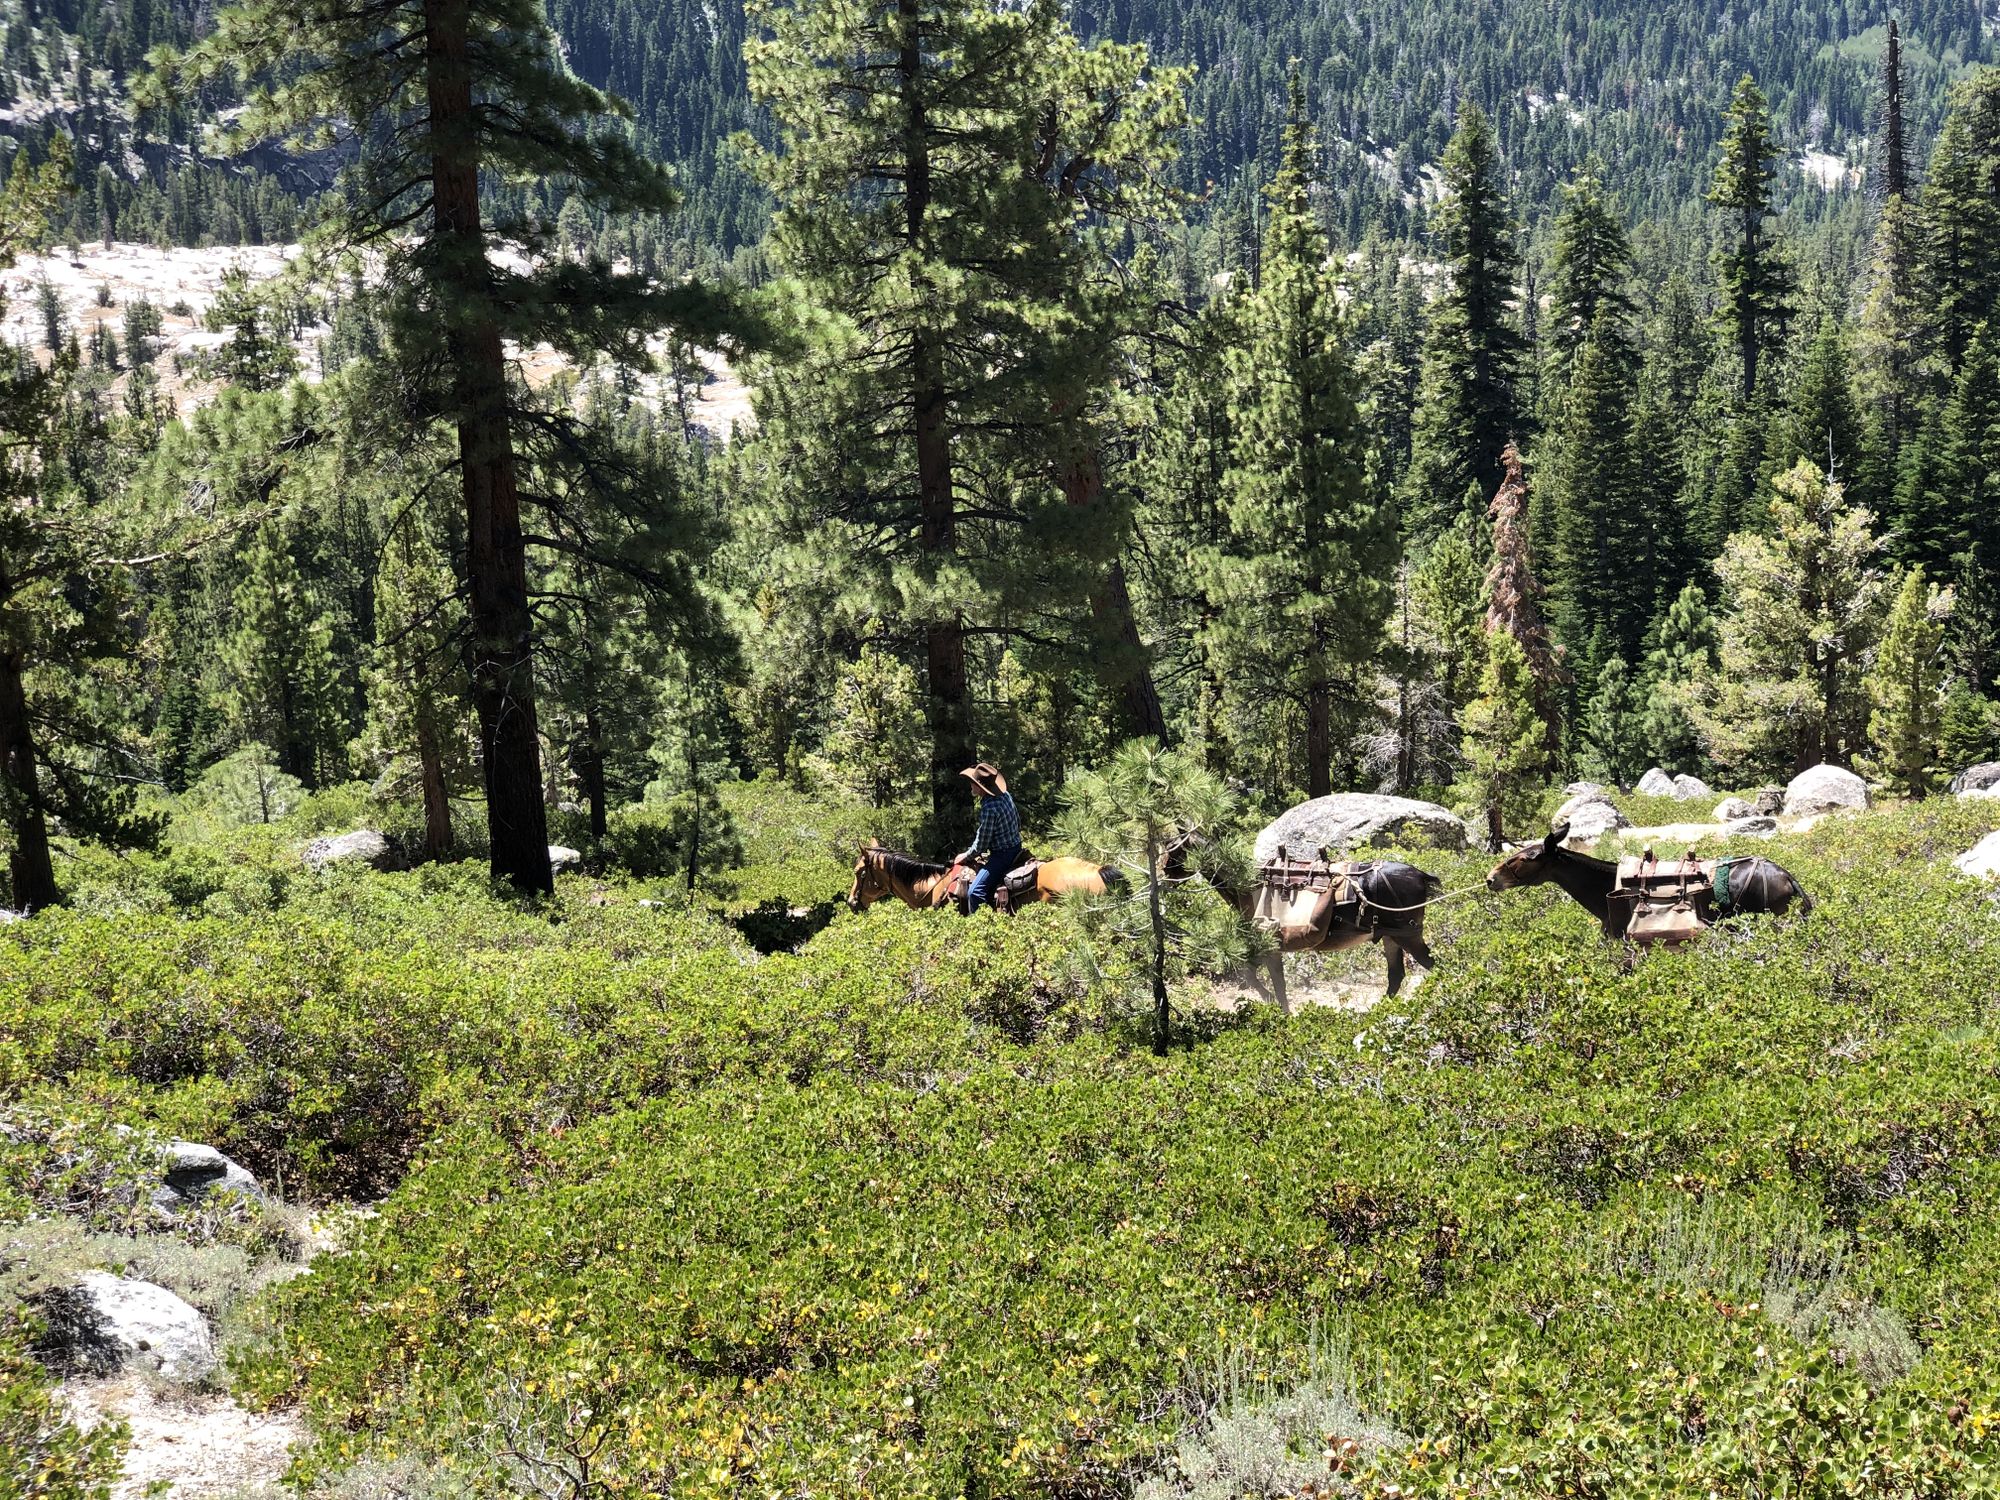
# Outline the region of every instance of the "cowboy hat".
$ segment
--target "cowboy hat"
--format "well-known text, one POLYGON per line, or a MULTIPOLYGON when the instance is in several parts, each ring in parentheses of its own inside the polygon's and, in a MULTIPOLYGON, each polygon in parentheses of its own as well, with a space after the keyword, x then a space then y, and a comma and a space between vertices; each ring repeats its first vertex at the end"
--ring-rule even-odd
POLYGON ((985 796, 1007 793, 1007 781, 998 768, 990 763, 982 761, 964 770, 960 774, 973 782, 976 789, 985 796))

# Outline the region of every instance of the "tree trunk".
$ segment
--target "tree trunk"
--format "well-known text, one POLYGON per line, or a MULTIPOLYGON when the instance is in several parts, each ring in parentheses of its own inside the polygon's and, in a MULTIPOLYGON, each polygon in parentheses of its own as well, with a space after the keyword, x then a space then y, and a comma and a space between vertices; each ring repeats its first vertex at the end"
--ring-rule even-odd
MULTIPOLYGON (((972 812, 959 772, 978 759, 971 721, 962 617, 957 605, 932 601, 937 616, 926 624, 927 714, 931 736, 931 796, 936 836, 954 844, 970 834, 972 812)), ((939 342, 929 329, 918 328, 912 336, 909 354, 922 552, 934 569, 956 553, 955 504, 946 390, 939 342)), ((924 254, 931 192, 925 70, 919 24, 919 0, 896 0, 902 28, 898 64, 904 106, 905 240, 914 254, 924 254)))
POLYGON ((11 898, 16 909, 29 913, 57 903, 60 897, 53 872, 45 812, 39 784, 39 768, 25 696, 22 659, 17 652, 0 653, 0 796, 12 845, 10 856, 11 898))
POLYGON ((434 711, 427 699, 419 707, 416 722, 416 733, 425 828, 423 849, 426 859, 437 861, 447 857, 454 842, 448 792, 434 711))
POLYGON ((1170 1007, 1165 976, 1166 934, 1160 891, 1161 872, 1157 843, 1149 837, 1147 845, 1148 904, 1152 936, 1152 988, 1155 1007, 1153 1050, 1158 1057, 1167 1055, 1170 1034, 1170 1007))
POLYGON ((1744 279, 1742 294, 1744 302, 1738 313, 1738 340, 1742 371, 1742 404, 1747 411, 1754 397, 1759 370, 1759 352, 1757 305, 1762 267, 1758 258, 1761 209, 1752 208, 1746 211, 1743 225, 1744 279))
POLYGON ((698 876, 703 808, 702 789, 699 776, 699 759, 698 746, 691 722, 687 742, 688 748, 687 763, 690 785, 693 797, 686 879, 686 889, 691 899, 695 894, 698 876))
POLYGON ((493 875, 527 892, 552 892, 532 663, 532 637, 515 460, 512 452, 501 332, 485 301, 489 274, 478 194, 479 157, 473 122, 468 0, 424 0, 427 99, 432 142, 433 264, 452 379, 466 520, 473 697, 479 720, 493 875))
MULTIPOLYGON (((1092 588, 1089 601, 1096 630, 1095 664, 1100 681, 1119 703, 1128 736, 1154 738, 1164 745, 1169 743, 1168 727, 1151 671, 1150 654, 1140 634, 1121 557, 1114 555, 1101 579, 1092 588)), ((1085 442, 1062 468, 1061 483, 1068 505, 1091 511, 1101 507, 1104 489, 1101 457, 1093 445, 1085 442)))
POLYGON ((1308 796, 1317 799, 1331 794, 1332 687, 1327 680, 1319 678, 1308 684, 1306 696, 1307 720, 1306 741, 1308 796))
MULTIPOLYGON (((584 723, 584 745, 579 770, 587 801, 590 835, 594 842, 601 845, 608 833, 607 791, 604 770, 603 735, 598 712, 594 702, 586 709, 584 723)), ((589 689, 594 699, 595 688, 593 684, 589 689)))

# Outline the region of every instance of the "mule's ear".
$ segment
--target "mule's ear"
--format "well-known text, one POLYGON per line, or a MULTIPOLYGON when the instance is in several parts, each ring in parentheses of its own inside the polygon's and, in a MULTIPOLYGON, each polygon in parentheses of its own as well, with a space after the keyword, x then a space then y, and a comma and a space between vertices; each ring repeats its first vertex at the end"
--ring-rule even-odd
POLYGON ((1552 826, 1545 846, 1550 849, 1558 848, 1564 844, 1569 836, 1570 826, 1568 822, 1562 822, 1552 826))
POLYGON ((868 847, 871 849, 879 849, 883 847, 880 842, 879 837, 871 837, 868 847))

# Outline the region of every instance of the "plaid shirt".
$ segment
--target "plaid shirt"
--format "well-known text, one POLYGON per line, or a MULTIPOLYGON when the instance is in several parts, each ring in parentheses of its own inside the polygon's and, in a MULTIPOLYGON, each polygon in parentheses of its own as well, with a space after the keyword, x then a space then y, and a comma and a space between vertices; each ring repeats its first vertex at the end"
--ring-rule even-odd
POLYGON ((975 837, 967 853, 967 858, 982 852, 989 854, 1019 849, 1021 844, 1019 814, 1011 794, 1001 793, 996 796, 982 798, 975 837))

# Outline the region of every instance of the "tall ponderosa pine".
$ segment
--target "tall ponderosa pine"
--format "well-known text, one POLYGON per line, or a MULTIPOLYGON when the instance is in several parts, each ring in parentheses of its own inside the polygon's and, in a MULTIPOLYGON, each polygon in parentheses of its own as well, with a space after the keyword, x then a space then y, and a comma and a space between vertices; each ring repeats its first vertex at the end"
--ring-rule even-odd
POLYGON ((1049 575, 1077 558, 1074 499, 1051 471, 1051 450, 1089 448, 1083 392, 1051 404, 1050 370, 1077 357, 1078 292, 1090 261, 1074 226, 1087 173, 1127 171, 1150 151, 1148 109, 1111 108, 1125 129, 1100 144, 1117 157, 1100 162, 1075 137, 1090 117, 1077 98, 1118 99, 1141 54, 1078 49, 1050 4, 1005 10, 960 0, 874 0, 854 7, 807 0, 754 10, 769 35, 747 47, 752 93, 772 112, 780 143, 759 162, 779 201, 774 248, 827 315, 820 339, 765 404, 772 447, 803 455, 810 472, 776 477, 793 533, 823 559, 829 525, 847 539, 850 606, 908 623, 922 640, 935 834, 943 842, 963 836, 971 811, 957 772, 975 756, 967 632, 1000 629, 1011 607, 1045 609, 1049 575), (1039 523, 1048 529, 1027 562, 1012 554, 999 528, 1039 523), (1053 185, 1040 170, 1047 152, 1068 163, 1053 185), (1028 431, 1037 463, 1003 435, 1028 431))
POLYGON ((1519 264, 1494 131, 1484 112, 1470 99, 1461 108, 1457 129, 1442 161, 1444 197, 1433 220, 1445 252, 1448 279, 1434 307, 1425 346, 1409 464, 1402 483, 1403 509, 1413 535, 1426 540, 1442 529, 1469 490, 1490 495, 1502 481, 1501 451, 1521 428, 1518 376, 1523 340, 1513 318, 1519 264))
MULTIPOLYGON (((106 558, 117 554, 113 518, 72 480, 64 420, 75 359, 65 352, 44 368, 11 363, 0 377, 0 820, 4 820, 13 907, 33 912, 60 900, 50 847, 50 824, 119 844, 145 840, 154 829, 131 815, 136 766, 120 760, 127 750, 104 714, 105 671, 130 653, 129 623, 123 616, 124 570, 106 558)), ((0 196, 0 268, 37 240, 68 185, 69 153, 59 147, 43 170, 29 171, 20 157, 0 196)))
POLYGON ((1527 520, 1531 496, 1526 465, 1516 445, 1508 444, 1503 453, 1506 476, 1488 509, 1492 540, 1491 558, 1487 574, 1485 631, 1506 633, 1518 644, 1532 690, 1532 705, 1543 730, 1544 743, 1552 760, 1561 751, 1563 725, 1561 706, 1568 679, 1560 648, 1551 638, 1542 615, 1543 586, 1537 578, 1527 520))
POLYGON ((1359 384, 1344 346, 1346 331, 1326 238, 1313 215, 1316 139, 1307 114, 1303 85, 1294 73, 1282 165, 1269 186, 1262 283, 1240 308, 1243 336, 1228 358, 1234 450, 1224 481, 1231 535, 1218 562, 1218 594, 1224 605, 1210 635, 1231 679, 1253 678, 1265 692, 1296 699, 1303 710, 1305 791, 1316 798, 1332 791, 1336 683, 1353 678, 1375 651, 1391 599, 1396 547, 1392 510, 1371 473, 1368 438, 1359 406, 1359 384))
POLYGON ((1727 239, 1715 258, 1721 293, 1721 316, 1732 338, 1740 367, 1739 399, 1747 408, 1756 392, 1764 353, 1778 342, 1790 313, 1795 277, 1770 231, 1771 193, 1778 151, 1773 138, 1768 103, 1753 79, 1747 75, 1738 82, 1727 115, 1727 124, 1710 200, 1725 216, 1727 239))
POLYGON ((249 103, 230 131, 236 145, 277 138, 312 150, 342 144, 355 154, 318 244, 328 253, 363 247, 380 256, 413 413, 455 427, 463 502, 472 694, 479 719, 493 873, 528 891, 551 889, 533 664, 533 635, 517 442, 527 422, 509 392, 504 341, 546 342, 577 356, 609 352, 642 363, 644 334, 713 312, 708 299, 692 288, 663 289, 597 261, 506 267, 491 253, 503 240, 525 245, 535 262, 550 239, 550 225, 486 221, 481 183, 555 183, 600 208, 655 214, 675 201, 666 169, 642 156, 613 126, 621 107, 562 67, 540 4, 521 0, 240 0, 219 12, 212 36, 181 57, 156 57, 158 76, 172 87, 232 76, 249 82, 249 103), (367 122, 348 134, 340 122, 367 122))

